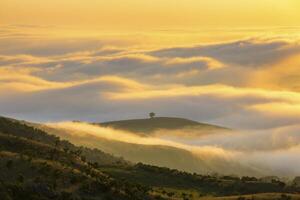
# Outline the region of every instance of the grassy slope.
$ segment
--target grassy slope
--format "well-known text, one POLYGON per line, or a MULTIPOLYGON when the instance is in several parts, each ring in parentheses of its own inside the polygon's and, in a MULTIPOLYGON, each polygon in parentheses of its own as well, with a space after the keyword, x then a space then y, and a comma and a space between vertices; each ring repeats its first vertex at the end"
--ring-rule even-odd
POLYGON ((237 194, 241 195, 250 194, 272 192, 300 192, 300 188, 295 188, 278 181, 277 182, 267 183, 251 177, 245 177, 241 178, 228 176, 221 176, 215 177, 215 176, 192 174, 175 170, 146 165, 140 163, 132 167, 122 168, 108 167, 102 167, 101 170, 106 173, 114 177, 117 177, 135 183, 143 183, 152 187, 159 188, 155 191, 161 191, 162 195, 166 191, 172 191, 176 193, 181 192, 197 194, 196 197, 209 195, 214 196, 227 196, 237 194))
MULTIPOLYGON (((65 141, 60 141, 57 137, 49 135, 41 131, 9 119, 0 118, 0 194, 1 200, 11 199, 15 200, 38 199, 79 199, 91 200, 98 199, 153 199, 146 188, 136 184, 129 184, 110 177, 99 170, 99 165, 103 164, 107 166, 107 163, 96 163, 82 155, 83 150, 65 141)), ((111 166, 124 165, 128 165, 123 162, 116 163, 113 159, 111 166)), ((100 151, 95 151, 99 153, 98 157, 107 156, 106 154, 100 151)), ((93 149, 89 151, 95 153, 93 149)))
MULTIPOLYGON (((56 136, 48 133, 35 126, 35 124, 8 118, 0 117, 0 132, 7 133, 12 135, 29 139, 35 141, 39 141, 45 144, 54 146, 59 139, 60 138, 56 136)), ((120 158, 113 156, 98 149, 91 149, 82 147, 78 147, 74 145, 68 141, 64 140, 60 140, 60 144, 61 148, 66 149, 73 152, 80 151, 82 155, 86 157, 89 161, 102 163, 106 165, 110 165, 118 163, 122 163, 127 162, 120 158)))

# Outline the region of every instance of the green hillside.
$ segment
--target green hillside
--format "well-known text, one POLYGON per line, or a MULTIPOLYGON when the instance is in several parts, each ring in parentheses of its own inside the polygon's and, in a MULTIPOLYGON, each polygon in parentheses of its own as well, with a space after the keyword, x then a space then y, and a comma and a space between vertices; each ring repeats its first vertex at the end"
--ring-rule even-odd
POLYGON ((31 140, 41 142, 50 145, 56 145, 59 140, 60 147, 65 150, 72 152, 81 152, 81 155, 86 157, 89 161, 93 162, 97 162, 105 164, 110 165, 117 163, 126 163, 126 161, 121 158, 115 157, 98 149, 81 147, 83 146, 78 147, 74 145, 68 141, 62 140, 57 136, 50 134, 34 126, 30 126, 35 123, 30 123, 23 121, 18 121, 18 120, 0 117, 0 132, 5 133, 19 137, 26 138, 31 140))
POLYGON ((225 176, 221 175, 217 176, 193 174, 184 172, 178 170, 147 165, 139 163, 131 167, 124 168, 116 167, 102 168, 102 171, 114 177, 117 177, 125 179, 133 183, 140 183, 157 188, 163 188, 167 190, 177 189, 181 191, 196 191, 199 195, 208 196, 206 195, 219 196, 228 196, 236 194, 240 195, 260 193, 271 192, 294 192, 299 190, 300 188, 297 189, 292 186, 289 186, 280 181, 264 182, 254 177, 247 177, 225 176))
POLYGON ((228 131, 229 129, 222 127, 219 126, 202 123, 186 119, 181 118, 163 117, 154 117, 156 118, 141 119, 123 120, 119 121, 115 121, 100 123, 95 123, 102 126, 116 128, 114 129, 119 129, 134 132, 149 133, 153 132, 157 130, 164 129, 172 130, 181 129, 187 128, 200 129, 204 131, 228 131))
POLYGON ((4 118, 0 118, 0 194, 1 200, 33 200, 44 199, 73 200, 120 199, 155 199, 149 193, 147 188, 137 184, 128 184, 123 181, 112 178, 99 170, 99 165, 108 165, 115 166, 128 165, 121 159, 115 158, 98 150, 93 150, 85 148, 77 147, 66 141, 62 141, 58 137, 50 135, 40 130, 28 126, 13 120, 4 118), (94 154, 94 156, 87 157, 89 153, 94 154))

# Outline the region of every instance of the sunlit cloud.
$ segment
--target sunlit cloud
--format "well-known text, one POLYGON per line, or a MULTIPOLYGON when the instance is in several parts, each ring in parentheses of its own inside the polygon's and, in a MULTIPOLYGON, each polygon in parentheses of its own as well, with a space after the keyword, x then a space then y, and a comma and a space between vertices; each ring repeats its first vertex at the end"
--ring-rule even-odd
POLYGON ((47 90, 55 90, 69 88, 87 84, 99 83, 103 82, 104 83, 109 83, 113 85, 118 85, 124 89, 135 91, 142 90, 145 86, 135 81, 129 79, 113 76, 104 76, 88 80, 79 81, 63 82, 48 81, 38 77, 31 75, 31 73, 35 71, 39 71, 39 69, 33 68, 29 68, 21 69, 23 68, 2 67, 0 70, 0 84, 1 82, 0 91, 4 93, 8 91, 13 92, 13 91, 18 92, 18 91, 27 92, 33 92, 47 90))
POLYGON ((261 89, 254 88, 240 87, 235 87, 224 85, 215 85, 193 86, 174 85, 161 89, 157 89, 155 87, 151 90, 135 91, 131 93, 112 93, 108 96, 113 99, 136 99, 140 98, 142 99, 153 98, 157 98, 162 97, 160 98, 187 96, 192 96, 211 95, 216 96, 220 98, 240 98, 249 97, 273 100, 275 101, 300 102, 300 94, 296 92, 288 91, 281 91, 261 89))
MULTIPOLYGON (((171 43, 167 45, 155 43, 153 46, 140 39, 133 41, 133 38, 140 38, 149 39, 149 33, 141 33, 137 37, 133 37, 134 33, 121 33, 125 37, 119 37, 119 33, 108 32, 88 38, 84 37, 85 33, 76 34, 71 31, 63 34, 54 35, 56 27, 14 26, 7 26, 1 33, 0 43, 4 48, 0 48, 0 106, 1 114, 43 121, 77 119, 95 121, 112 120, 122 118, 139 118, 151 111, 156 111, 159 115, 183 117, 235 128, 262 129, 286 126, 299 123, 299 117, 298 108, 300 104, 298 73, 298 65, 300 46, 297 38, 280 35, 269 37, 256 37, 245 39, 237 38, 233 40, 216 42, 212 44, 190 41, 185 45, 176 46, 171 43), (21 35, 22 29, 27 34, 21 35)), ((167 35, 171 38, 182 30, 175 33, 171 31, 157 32, 151 36, 159 38, 167 35)), ((234 30, 234 32, 248 33, 248 30, 234 30)), ((197 34, 193 31, 186 34, 197 34)), ((254 32, 265 31, 258 29, 254 32)), ((210 31, 205 34, 212 35, 210 31)))

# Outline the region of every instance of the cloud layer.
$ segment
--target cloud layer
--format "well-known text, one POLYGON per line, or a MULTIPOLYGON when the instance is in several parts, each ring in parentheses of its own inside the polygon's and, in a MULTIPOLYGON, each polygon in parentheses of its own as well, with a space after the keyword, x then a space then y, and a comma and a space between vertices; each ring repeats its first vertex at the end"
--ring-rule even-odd
POLYGON ((199 130, 188 129, 176 130, 177 134, 169 130, 161 130, 150 136, 141 136, 135 133, 119 130, 83 123, 65 122, 48 124, 46 130, 72 142, 78 145, 82 145, 94 148, 99 148, 119 156, 122 156, 133 162, 141 162, 193 172, 202 173, 209 173, 216 172, 222 174, 227 174, 261 176, 268 176, 273 175, 293 177, 299 175, 300 171, 300 164, 299 160, 300 146, 299 126, 294 126, 287 128, 279 128, 266 131, 230 132, 221 132, 213 134, 204 134, 199 130), (173 156, 174 151, 178 157, 174 163, 173 156))
POLYGON ((214 123, 238 129, 268 129, 295 125, 300 122, 300 110, 299 79, 300 43, 290 38, 263 38, 242 39, 214 44, 201 44, 192 46, 170 47, 144 47, 139 40, 134 43, 111 36, 106 36, 102 38, 62 37, 34 34, 35 27, 26 27, 26 34, 20 34, 20 28, 7 27, 1 31, 0 44, 0 114, 29 120, 40 121, 78 120, 99 121, 144 117, 149 112, 153 111, 162 116, 173 116, 189 118, 200 121, 214 123))

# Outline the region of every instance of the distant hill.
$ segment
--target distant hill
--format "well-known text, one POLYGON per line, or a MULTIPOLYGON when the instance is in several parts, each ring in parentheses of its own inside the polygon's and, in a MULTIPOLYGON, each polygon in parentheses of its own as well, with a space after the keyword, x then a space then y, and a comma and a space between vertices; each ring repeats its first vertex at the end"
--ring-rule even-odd
POLYGON ((230 129, 214 125, 204 123, 200 123, 196 121, 191 120, 182 118, 166 117, 154 117, 156 118, 140 119, 134 119, 128 120, 114 121, 99 123, 94 123, 106 127, 112 127, 112 128, 124 130, 133 132, 150 133, 161 129, 165 129, 172 130, 189 128, 196 129, 200 129, 204 131, 227 131, 230 129))

